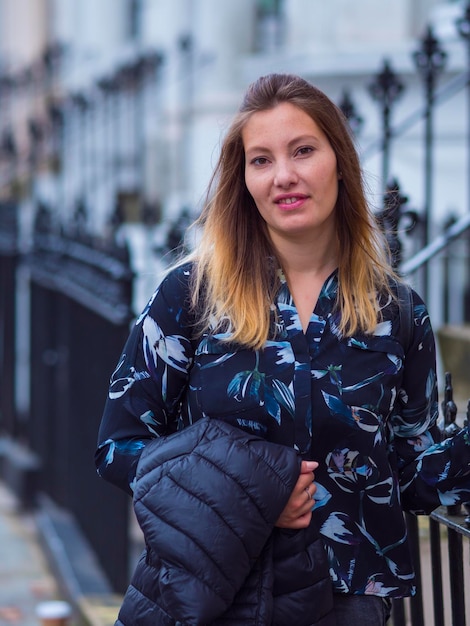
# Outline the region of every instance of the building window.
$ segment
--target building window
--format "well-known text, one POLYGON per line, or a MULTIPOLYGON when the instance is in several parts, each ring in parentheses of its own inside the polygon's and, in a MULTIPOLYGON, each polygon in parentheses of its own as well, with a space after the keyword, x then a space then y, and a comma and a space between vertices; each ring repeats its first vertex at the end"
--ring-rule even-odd
POLYGON ((256 49, 261 52, 271 52, 277 50, 282 43, 282 28, 283 24, 282 19, 282 0, 258 0, 257 7, 257 28, 256 49))
POLYGON ((141 0, 129 0, 128 10, 129 18, 129 29, 128 33, 129 39, 133 40, 137 40, 140 35, 140 22, 141 4, 141 0))
POLYGON ((280 8, 280 4, 281 4, 280 0, 258 0, 258 12, 266 14, 275 14, 275 15, 279 14, 280 8))

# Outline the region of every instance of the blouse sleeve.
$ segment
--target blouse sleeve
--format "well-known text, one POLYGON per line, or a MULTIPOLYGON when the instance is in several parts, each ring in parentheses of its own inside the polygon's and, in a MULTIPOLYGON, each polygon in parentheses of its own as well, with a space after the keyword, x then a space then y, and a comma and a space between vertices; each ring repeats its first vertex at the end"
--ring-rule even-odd
POLYGON ((403 508, 410 512, 428 514, 441 505, 448 505, 470 500, 470 442, 467 427, 451 439, 441 441, 441 434, 437 424, 439 413, 436 367, 436 355, 435 340, 427 310, 421 298, 413 291, 414 325, 413 339, 405 357, 404 376, 392 422, 394 436, 393 443, 398 460, 399 478, 403 508))
POLYGON ((98 446, 95 456, 95 463, 100 476, 132 495, 136 467, 142 451, 147 442, 153 438, 174 432, 177 428, 181 398, 186 388, 193 357, 191 338, 192 326, 189 319, 188 306, 188 282, 191 268, 187 265, 173 271, 162 281, 142 313, 134 324, 116 367, 112 375, 98 436, 98 446))

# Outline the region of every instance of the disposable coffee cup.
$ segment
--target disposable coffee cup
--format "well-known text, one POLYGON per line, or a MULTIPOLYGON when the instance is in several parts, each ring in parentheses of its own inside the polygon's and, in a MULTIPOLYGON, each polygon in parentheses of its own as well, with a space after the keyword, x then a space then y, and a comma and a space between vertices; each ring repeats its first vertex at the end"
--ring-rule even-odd
POLYGON ((40 603, 36 608, 36 614, 40 621, 41 626, 69 626, 72 613, 71 607, 66 601, 46 601, 40 603))

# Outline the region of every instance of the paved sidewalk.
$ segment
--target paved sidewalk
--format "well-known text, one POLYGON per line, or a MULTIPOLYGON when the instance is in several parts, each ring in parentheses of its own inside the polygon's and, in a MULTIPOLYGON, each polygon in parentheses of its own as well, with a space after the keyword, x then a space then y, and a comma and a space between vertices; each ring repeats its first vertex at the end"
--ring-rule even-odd
MULTIPOLYGON (((19 511, 14 494, 0 481, 0 626, 38 626, 39 622, 35 612, 38 604, 43 601, 62 599, 60 595, 58 585, 51 572, 41 547, 34 518, 30 513, 19 511)), ((78 622, 71 620, 72 626, 76 626, 78 622)))

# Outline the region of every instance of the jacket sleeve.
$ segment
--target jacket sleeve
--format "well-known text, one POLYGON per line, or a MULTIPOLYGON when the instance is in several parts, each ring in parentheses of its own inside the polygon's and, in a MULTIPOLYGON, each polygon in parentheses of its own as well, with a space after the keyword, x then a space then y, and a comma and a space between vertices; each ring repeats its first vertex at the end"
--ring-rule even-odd
POLYGON ((441 441, 441 434, 437 424, 439 413, 436 367, 436 353, 434 336, 426 307, 417 294, 413 292, 414 306, 414 328, 413 339, 405 357, 404 377, 397 404, 398 409, 392 419, 394 438, 393 444, 398 458, 399 478, 403 505, 405 510, 415 513, 429 513, 439 506, 470 500, 470 443, 467 427, 451 440, 441 441))
POLYGON ((117 365, 112 375, 98 436, 98 446, 95 456, 95 462, 99 475, 127 492, 132 493, 137 462, 144 447, 151 439, 176 431, 181 397, 186 387, 193 356, 191 341, 191 327, 188 310, 188 294, 189 266, 182 266, 168 275, 159 286, 132 328, 117 365))
POLYGON ((209 624, 230 607, 264 548, 298 478, 301 460, 293 449, 277 444, 270 443, 216 419, 203 418, 191 426, 171 436, 156 440, 147 446, 139 461, 134 498, 135 512, 144 534, 147 549, 147 563, 153 567, 152 583, 158 591, 154 591, 165 611, 180 623, 209 624))

